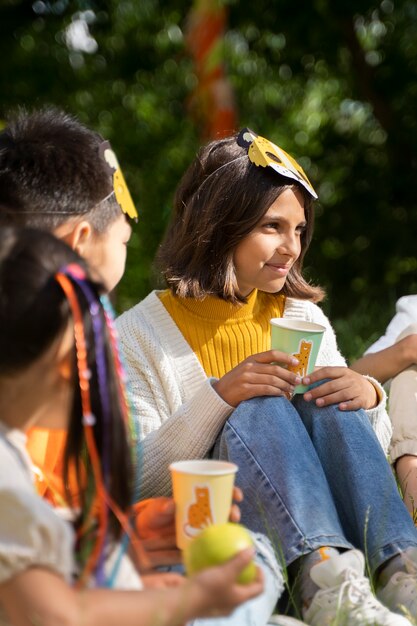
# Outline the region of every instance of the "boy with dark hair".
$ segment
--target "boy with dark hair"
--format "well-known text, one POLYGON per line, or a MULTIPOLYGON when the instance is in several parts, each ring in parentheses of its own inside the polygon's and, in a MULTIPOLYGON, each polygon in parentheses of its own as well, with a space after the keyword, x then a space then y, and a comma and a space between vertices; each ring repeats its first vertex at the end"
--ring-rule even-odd
POLYGON ((126 247, 132 230, 126 219, 126 214, 137 219, 137 214, 113 153, 108 143, 98 134, 88 129, 70 115, 53 108, 47 108, 30 114, 19 112, 8 122, 7 126, 0 134, 0 225, 26 226, 48 230, 65 241, 87 260, 93 270, 99 270, 100 277, 109 291, 113 289, 122 276, 125 267, 126 247))
MULTIPOLYGON (((116 168, 111 166, 105 158, 110 156, 117 163, 108 143, 98 134, 87 128, 74 118, 59 110, 50 107, 30 113, 20 110, 9 119, 5 128, 0 134, 0 226, 13 226, 30 227, 49 231, 62 239, 87 260, 91 269, 110 292, 123 276, 126 256, 126 246, 132 230, 124 211, 129 210, 130 217, 136 218, 137 214, 126 187, 124 194, 130 202, 123 206, 117 201, 114 185, 116 168)), ((64 432, 34 429, 29 433, 28 448, 38 471, 37 489, 41 495, 56 505, 65 495, 60 468, 64 439, 64 432)))

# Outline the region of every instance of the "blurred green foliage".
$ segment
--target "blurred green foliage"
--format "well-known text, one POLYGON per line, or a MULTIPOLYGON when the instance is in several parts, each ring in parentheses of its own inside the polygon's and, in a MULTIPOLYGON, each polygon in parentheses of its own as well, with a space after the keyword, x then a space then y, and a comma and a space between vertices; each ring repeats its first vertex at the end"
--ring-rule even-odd
MULTIPOLYGON (((319 193, 315 237, 307 258, 308 277, 326 287, 329 296, 323 305, 337 329, 342 351, 353 359, 382 331, 393 312, 396 297, 417 291, 417 115, 417 1, 314 0, 305 4, 290 0, 227 0, 230 26, 223 43, 228 74, 234 89, 241 126, 248 126, 279 144, 301 161, 319 193)), ((191 2, 180 0, 33 0, 4 0, 0 2, 1 118, 14 106, 36 107, 47 102, 73 113, 113 142, 141 216, 130 246, 127 272, 117 292, 117 306, 120 311, 144 296, 158 281, 151 267, 154 252, 166 226, 174 187, 200 144, 199 130, 188 113, 187 102, 197 80, 185 46, 184 29, 191 2)))

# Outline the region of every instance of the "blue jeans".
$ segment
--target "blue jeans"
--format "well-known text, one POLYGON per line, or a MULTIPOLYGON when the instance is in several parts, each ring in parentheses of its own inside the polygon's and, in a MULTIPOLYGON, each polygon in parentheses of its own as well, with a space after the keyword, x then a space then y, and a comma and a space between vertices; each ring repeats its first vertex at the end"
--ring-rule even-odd
POLYGON ((260 397, 241 403, 226 422, 213 450, 213 457, 232 461, 238 465, 237 484, 244 490, 245 498, 241 505, 242 521, 251 530, 266 534, 272 542, 283 565, 291 563, 301 556, 323 546, 331 546, 348 549, 355 547, 362 550, 373 573, 388 559, 410 546, 417 546, 417 531, 399 493, 390 467, 364 411, 340 412, 336 405, 321 408, 297 395, 291 402, 285 398, 260 397))

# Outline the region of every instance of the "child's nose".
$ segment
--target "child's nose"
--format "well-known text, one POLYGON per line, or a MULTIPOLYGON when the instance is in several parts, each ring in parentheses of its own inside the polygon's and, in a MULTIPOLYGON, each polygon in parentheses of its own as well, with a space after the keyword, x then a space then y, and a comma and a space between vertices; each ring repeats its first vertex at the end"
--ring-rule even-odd
POLYGON ((277 247, 277 251, 283 254, 289 254, 294 255, 298 253, 299 245, 299 240, 295 233, 294 235, 289 234, 281 240, 277 247))

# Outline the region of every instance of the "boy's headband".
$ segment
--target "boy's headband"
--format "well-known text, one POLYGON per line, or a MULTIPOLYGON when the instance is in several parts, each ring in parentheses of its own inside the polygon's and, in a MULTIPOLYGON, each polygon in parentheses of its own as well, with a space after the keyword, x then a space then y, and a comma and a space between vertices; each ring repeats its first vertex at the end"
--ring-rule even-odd
POLYGON ((138 213, 131 196, 124 177, 118 162, 117 158, 108 141, 101 142, 99 149, 100 155, 104 160, 109 172, 112 176, 114 192, 117 201, 122 211, 129 217, 137 221, 138 217, 138 213))
POLYGON ((258 135, 253 131, 247 128, 240 130, 237 140, 238 145, 248 149, 248 156, 250 160, 254 165, 264 167, 270 167, 283 176, 294 180, 301 184, 314 199, 318 197, 307 176, 299 164, 287 153, 269 140, 258 135))
MULTIPOLYGON (((111 148, 109 141, 103 141, 99 147, 99 156, 104 160, 108 173, 112 176, 113 190, 98 202, 97 205, 109 199, 114 194, 117 202, 122 212, 132 219, 137 221, 138 217, 138 213, 132 199, 128 188, 114 152, 111 148)), ((51 211, 19 210, 18 214, 28 214, 67 215, 74 216, 78 214, 71 211, 61 211, 57 210, 51 211)), ((1 207, 7 213, 14 213, 17 211, 1 207)))

